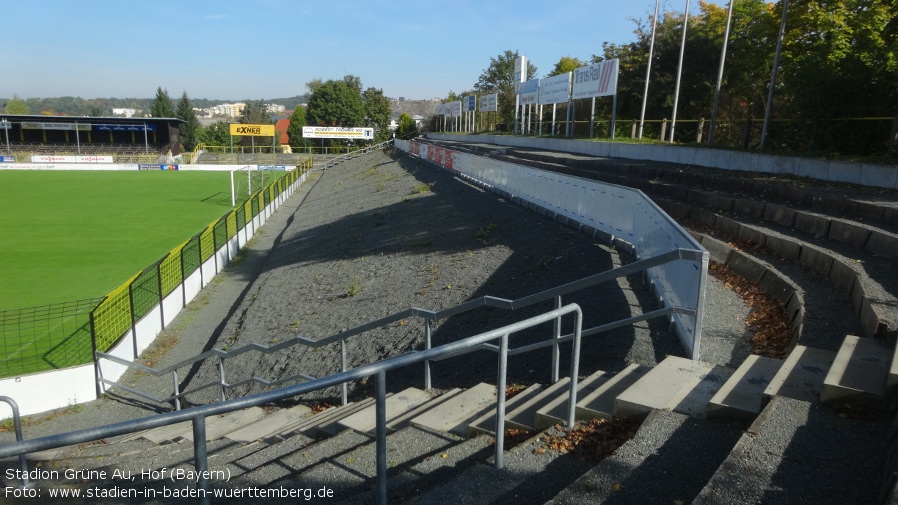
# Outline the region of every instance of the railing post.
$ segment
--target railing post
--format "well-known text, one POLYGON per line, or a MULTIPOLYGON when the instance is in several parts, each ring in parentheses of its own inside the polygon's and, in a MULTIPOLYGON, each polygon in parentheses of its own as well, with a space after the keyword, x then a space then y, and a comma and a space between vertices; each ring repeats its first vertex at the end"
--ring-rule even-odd
MULTIPOLYGON (((551 380, 553 384, 559 381, 559 346, 558 341, 561 336, 561 318, 559 315, 554 322, 554 328, 552 352, 552 375, 551 380)), ((560 309, 562 306, 562 298, 560 295, 555 297, 555 309, 560 309)))
POLYGON ((386 428, 386 371, 382 369, 377 373, 376 380, 376 454, 377 503, 380 505, 386 505, 387 501, 387 467, 386 428))
POLYGON ((197 491, 203 490, 197 494, 201 497, 200 503, 209 504, 208 453, 207 455, 206 433, 205 416, 199 415, 193 418, 194 458, 194 464, 197 475, 197 491))
MULTIPOLYGON (((0 396, 0 400, 10 405, 12 412, 16 440, 20 441, 24 440, 20 415, 17 403, 15 400, 7 396, 0 396)), ((31 487, 31 484, 28 478, 28 466, 27 459, 25 454, 21 454, 19 457, 20 468, 23 473, 22 482, 19 489, 26 489, 31 487)))
POLYGON ((224 360, 222 356, 218 356, 219 364, 219 372, 220 388, 222 401, 226 401, 226 380, 225 373, 224 360))
MULTIPOLYGON (((430 360, 425 360, 424 364, 425 368, 424 389, 427 391, 431 390, 432 386, 431 379, 431 364, 430 360)), ((425 319, 425 350, 431 349, 432 345, 431 335, 432 329, 431 327, 432 321, 431 319, 425 319)))
POLYGON ((660 138, 659 140, 663 142, 665 139, 667 128, 667 118, 663 118, 662 121, 660 134, 660 138))
MULTIPOLYGON (((340 340, 341 354, 341 372, 345 372, 347 368, 346 342, 344 338, 340 340)), ((348 397, 347 390, 348 387, 346 382, 342 382, 342 404, 343 406, 347 405, 348 401, 348 397)))
POLYGON ((499 356, 499 368, 497 380, 497 401, 495 427, 495 468, 500 469, 504 467, 504 438, 506 385, 508 342, 509 336, 506 332, 501 338, 499 356))
POLYGON ((567 422, 568 428, 572 428, 574 424, 577 399, 577 391, 581 340, 582 324, 582 314, 578 309, 575 313, 575 326, 573 336, 571 372, 568 412, 568 417, 567 422))
POLYGON ((181 409, 180 402, 180 396, 178 376, 176 370, 172 371, 173 384, 173 388, 174 394, 173 395, 175 403, 175 410, 178 411, 181 409))

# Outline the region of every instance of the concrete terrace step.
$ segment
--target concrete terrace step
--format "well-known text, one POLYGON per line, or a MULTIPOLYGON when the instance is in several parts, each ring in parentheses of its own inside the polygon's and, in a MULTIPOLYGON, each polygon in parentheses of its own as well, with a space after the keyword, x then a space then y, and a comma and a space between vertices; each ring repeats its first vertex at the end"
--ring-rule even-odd
POLYGON ((311 408, 304 405, 298 405, 287 409, 282 409, 267 415, 255 422, 232 432, 226 435, 226 438, 236 442, 250 442, 264 438, 280 431, 284 428, 312 415, 311 408))
POLYGON ((890 367, 889 361, 893 351, 881 342, 876 340, 848 335, 845 339, 832 364, 824 380, 820 396, 821 403, 844 403, 859 400, 872 402, 876 406, 885 407, 886 401, 888 371, 890 367))
POLYGON ((337 422, 345 417, 374 404, 375 400, 370 397, 357 402, 350 402, 346 405, 335 407, 330 407, 307 418, 301 420, 284 428, 277 433, 269 436, 266 440, 267 443, 276 443, 278 439, 284 439, 299 433, 312 438, 331 436, 337 433, 337 422))
POLYGON ((764 392, 766 397, 780 396, 814 403, 818 402, 823 383, 829 370, 835 359, 835 352, 805 346, 797 345, 789 355, 764 392))
POLYGON ((832 409, 808 402, 780 396, 773 398, 754 422, 742 435, 738 442, 693 503, 699 505, 743 503, 876 503, 879 490, 878 479, 870 477, 881 475, 889 431, 888 423, 844 417, 832 409))
MULTIPOLYGON (((207 441, 217 440, 227 434, 253 422, 265 415, 264 409, 254 407, 222 415, 206 418, 206 435, 207 441)), ((125 441, 139 437, 144 438, 156 444, 164 444, 186 440, 193 441, 193 435, 192 420, 143 431, 121 441, 125 441)))
POLYGON ((626 442, 611 455, 600 462, 546 503, 553 505, 653 503, 690 503, 725 459, 743 431, 746 424, 740 422, 704 420, 665 410, 652 410, 634 437, 626 442))
POLYGON ((440 431, 457 433, 466 435, 470 424, 496 403, 496 386, 481 383, 456 395, 432 409, 411 420, 410 425, 440 431))
POLYGON ((649 414, 653 409, 667 409, 698 417, 704 417, 708 402, 716 391, 720 388, 733 371, 727 367, 717 366, 674 356, 669 356, 617 397, 615 401, 615 416, 626 417, 649 414))
MULTIPOLYGON (((391 421, 397 417, 404 414, 431 399, 431 394, 416 388, 408 388, 387 398, 385 402, 387 423, 391 421)), ((376 405, 369 406, 345 417, 337 422, 337 430, 352 429, 364 433, 373 433, 376 428, 376 405)))
MULTIPOLYGON (((518 423, 513 423, 509 421, 518 408, 539 395, 544 390, 541 384, 534 384, 509 399, 506 400, 506 410, 505 429, 515 429, 532 430, 529 426, 522 426, 518 423)), ((470 424, 471 429, 479 433, 491 435, 495 435, 495 410, 490 409, 470 424)), ((530 419, 532 425, 533 414, 531 412, 530 419)))
POLYGON ((768 397, 764 397, 764 392, 782 365, 784 361, 755 355, 750 355, 716 394, 710 400, 707 413, 707 417, 719 417, 752 419, 759 414, 767 403, 768 397))
POLYGON ((405 412, 392 418, 387 418, 387 433, 400 430, 410 425, 410 420, 432 409, 464 391, 458 388, 454 388, 438 396, 429 398, 428 400, 405 412))
MULTIPOLYGON (((567 387, 560 391, 558 395, 537 411, 534 420, 537 430, 542 430, 559 423, 567 424, 570 395, 570 388, 567 387)), ((583 379, 578 381, 577 388, 577 398, 591 393, 608 381, 604 371, 598 371, 583 379)))
POLYGON ((632 385, 644 376, 651 368, 647 366, 636 364, 630 364, 592 392, 578 399, 576 410, 576 416, 577 420, 604 418, 614 417, 614 406, 616 398, 632 385))
MULTIPOLYGON (((435 486, 421 490, 407 503, 420 505, 496 504, 541 503, 549 499, 578 478, 590 467, 590 463, 552 450, 536 451, 540 446, 540 437, 535 437, 524 443, 516 446, 503 454, 504 468, 496 470, 490 457, 451 478, 443 480, 435 486)), ((489 454, 493 453, 491 445, 489 454)))

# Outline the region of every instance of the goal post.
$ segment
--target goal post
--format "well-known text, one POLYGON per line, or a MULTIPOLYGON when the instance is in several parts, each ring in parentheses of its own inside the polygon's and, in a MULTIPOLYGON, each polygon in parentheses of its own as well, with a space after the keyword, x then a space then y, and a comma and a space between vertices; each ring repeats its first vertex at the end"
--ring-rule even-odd
POLYGON ((244 202, 252 196, 256 192, 260 191, 264 186, 265 172, 257 166, 248 165, 230 170, 230 175, 232 202, 232 207, 236 207, 238 203, 244 202))

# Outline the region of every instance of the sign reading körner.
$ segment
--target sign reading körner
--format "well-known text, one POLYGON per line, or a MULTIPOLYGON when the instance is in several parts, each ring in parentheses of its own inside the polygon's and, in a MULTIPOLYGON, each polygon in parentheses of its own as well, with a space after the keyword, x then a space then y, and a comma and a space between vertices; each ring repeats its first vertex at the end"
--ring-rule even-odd
POLYGON ((352 139, 373 140, 374 128, 350 127, 303 127, 302 136, 305 138, 352 139))

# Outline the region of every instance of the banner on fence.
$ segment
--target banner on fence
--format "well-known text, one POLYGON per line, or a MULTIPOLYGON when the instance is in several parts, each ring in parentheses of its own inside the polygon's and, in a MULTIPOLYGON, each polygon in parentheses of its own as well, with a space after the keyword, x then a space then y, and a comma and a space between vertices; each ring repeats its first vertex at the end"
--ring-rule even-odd
POLYGON ((302 135, 304 138, 339 139, 356 139, 373 140, 373 128, 350 127, 346 128, 342 127, 303 127, 303 131, 302 135))
POLYGON ((30 157, 33 163, 113 163, 114 161, 113 156, 72 156, 42 155, 35 155, 30 157))
POLYGON ((271 137, 275 135, 275 126, 270 124, 229 124, 230 131, 230 135, 235 136, 256 136, 271 137))

